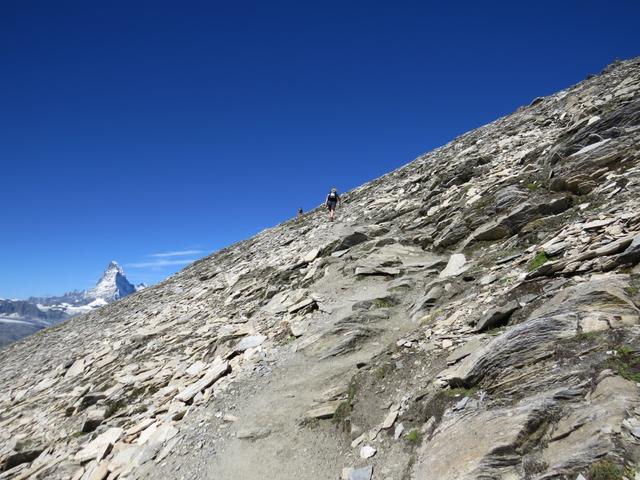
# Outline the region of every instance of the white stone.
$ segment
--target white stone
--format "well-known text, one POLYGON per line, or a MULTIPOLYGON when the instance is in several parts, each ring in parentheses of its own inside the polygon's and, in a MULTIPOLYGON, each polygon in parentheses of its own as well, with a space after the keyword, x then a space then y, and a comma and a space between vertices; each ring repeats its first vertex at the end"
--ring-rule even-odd
POLYGON ((351 443, 351 447, 354 448, 355 448, 359 445, 365 440, 367 436, 366 432, 364 433, 363 433, 352 441, 351 443))
POLYGON ((310 251, 303 257, 303 261, 307 263, 310 263, 314 261, 318 256, 320 252, 320 248, 315 248, 310 251))
POLYGON ((367 459, 372 457, 376 454, 377 450, 373 447, 369 445, 365 445, 361 447, 360 452, 360 457, 364 459, 367 459))
POLYGON ((389 412, 384 421, 383 420, 382 428, 385 429, 391 428, 395 422, 398 416, 398 410, 389 412))
POLYGON ((81 374, 84 370, 84 359, 77 359, 67 371, 65 375, 68 378, 73 378, 81 374))
POLYGON ((456 253, 451 256, 445 269, 440 272, 439 277, 442 278, 457 276, 467 270, 468 268, 465 255, 460 253, 456 253))
POLYGON ((186 369, 185 373, 191 376, 195 376, 199 375, 206 366, 206 363, 205 363, 201 361, 195 361, 190 367, 186 369))
POLYGON ((394 433, 394 439, 398 440, 401 436, 404 431, 404 427, 402 423, 400 423, 396 425, 394 433))

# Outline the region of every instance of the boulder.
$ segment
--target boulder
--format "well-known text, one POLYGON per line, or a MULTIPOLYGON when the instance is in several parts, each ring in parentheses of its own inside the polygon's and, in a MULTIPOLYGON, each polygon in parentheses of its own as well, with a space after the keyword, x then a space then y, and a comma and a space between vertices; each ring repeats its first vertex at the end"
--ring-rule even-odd
POLYGON ((617 450, 616 443, 622 431, 637 420, 630 414, 640 402, 638 387, 632 382, 617 376, 608 376, 599 382, 588 402, 570 406, 565 414, 550 432, 548 444, 541 453, 541 460, 549 465, 547 471, 549 476, 560 475, 578 465, 590 465, 609 453, 617 450))
POLYGON ((521 307, 517 301, 511 301, 507 303, 493 308, 480 318, 475 325, 474 332, 480 332, 498 327, 506 324, 513 313, 521 307))
POLYGON ((457 414, 445 417, 430 438, 421 445, 417 455, 417 460, 412 469, 412 478, 416 480, 469 480, 479 478, 519 478, 513 465, 511 452, 515 451, 522 438, 526 438, 529 432, 529 425, 537 425, 553 407, 553 402, 543 395, 520 402, 516 406, 476 412, 464 410, 457 414))
POLYGON ((477 385, 486 379, 490 381, 508 369, 515 369, 534 364, 554 351, 559 340, 571 338, 579 333, 640 324, 640 311, 630 300, 624 290, 628 283, 628 276, 622 275, 595 277, 590 281, 562 290, 542 306, 532 312, 525 321, 510 328, 465 358, 459 363, 442 372, 438 377, 453 386, 464 386, 477 385))
POLYGON ((457 243, 465 238, 469 233, 469 228, 461 218, 457 217, 452 221, 447 221, 443 227, 439 236, 433 242, 435 247, 440 248, 447 248, 457 243))

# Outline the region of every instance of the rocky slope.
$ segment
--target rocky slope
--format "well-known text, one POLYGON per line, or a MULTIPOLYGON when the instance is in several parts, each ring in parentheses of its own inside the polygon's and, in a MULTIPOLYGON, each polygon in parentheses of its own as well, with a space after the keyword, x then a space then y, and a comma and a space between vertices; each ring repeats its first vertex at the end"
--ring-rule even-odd
POLYGON ((511 115, 469 133, 391 173, 346 194, 336 223, 328 223, 324 211, 311 212, 198 261, 164 282, 108 306, 35 335, 0 351, 0 470, 0 478, 149 479, 465 479, 635 478, 640 452, 640 275, 637 264, 640 259, 640 58, 612 65, 599 75, 549 97, 540 98, 511 115))

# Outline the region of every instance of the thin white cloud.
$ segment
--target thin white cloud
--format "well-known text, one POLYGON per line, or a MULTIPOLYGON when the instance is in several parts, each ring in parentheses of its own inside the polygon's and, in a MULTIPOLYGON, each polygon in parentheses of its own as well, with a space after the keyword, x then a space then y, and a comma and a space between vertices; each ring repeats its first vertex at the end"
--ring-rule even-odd
POLYGON ((126 265, 126 267, 131 268, 142 268, 140 269, 149 268, 159 268, 167 266, 183 265, 191 263, 196 261, 196 259, 179 259, 173 260, 161 259, 148 262, 144 262, 132 263, 126 265))
POLYGON ((202 250, 185 250, 181 251, 173 251, 151 254, 147 256, 161 258, 181 256, 190 255, 195 255, 199 254, 203 252, 202 250))

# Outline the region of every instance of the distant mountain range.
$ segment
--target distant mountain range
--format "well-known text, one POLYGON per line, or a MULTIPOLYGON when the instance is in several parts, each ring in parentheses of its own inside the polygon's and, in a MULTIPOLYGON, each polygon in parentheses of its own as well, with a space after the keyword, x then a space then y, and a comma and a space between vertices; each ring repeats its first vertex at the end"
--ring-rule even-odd
POLYGON ((118 300, 137 291, 147 288, 145 284, 135 286, 128 281, 121 266, 113 260, 108 266, 94 288, 87 290, 68 292, 61 296, 41 297, 31 297, 26 300, 14 300, 0 299, 0 346, 10 343, 68 318, 91 311, 95 309, 118 300))

